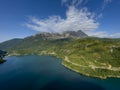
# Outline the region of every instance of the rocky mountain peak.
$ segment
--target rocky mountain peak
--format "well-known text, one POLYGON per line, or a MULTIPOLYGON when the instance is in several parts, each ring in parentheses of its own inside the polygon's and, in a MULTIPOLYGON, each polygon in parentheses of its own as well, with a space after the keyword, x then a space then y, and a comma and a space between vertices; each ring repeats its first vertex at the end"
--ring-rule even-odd
POLYGON ((45 40, 48 39, 57 39, 70 38, 82 38, 87 37, 89 36, 80 30, 76 31, 66 31, 60 34, 61 33, 53 33, 45 32, 38 34, 34 35, 34 37, 43 37, 41 38, 45 40))
POLYGON ((77 31, 67 31, 63 33, 66 37, 81 38, 87 37, 89 36, 82 31, 83 30, 79 30, 77 31))

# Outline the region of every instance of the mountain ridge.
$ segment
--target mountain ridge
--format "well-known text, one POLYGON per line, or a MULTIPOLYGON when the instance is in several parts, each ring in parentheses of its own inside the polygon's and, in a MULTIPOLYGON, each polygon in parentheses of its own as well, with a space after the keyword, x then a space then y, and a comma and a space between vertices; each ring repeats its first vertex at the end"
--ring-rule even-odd
MULTIPOLYGON (((61 33, 50 33, 46 32, 38 33, 34 35, 25 37, 26 38, 21 39, 17 38, 5 41, 1 43, 0 44, 0 49, 3 50, 8 50, 19 44, 20 45, 22 43, 26 43, 27 42, 31 45, 29 42, 31 42, 31 40, 37 42, 41 41, 42 40, 51 40, 64 39, 69 38, 73 39, 82 38, 88 37, 89 36, 82 31, 80 30, 77 31, 69 31, 61 33)), ((27 47, 25 44, 24 45, 27 47)))
MULTIPOLYGON (((19 41, 18 42, 18 43, 12 41, 12 46, 11 44, 7 45, 4 44, 4 46, 8 46, 3 48, 8 51, 8 55, 50 55, 55 56, 62 59, 62 64, 66 67, 74 71, 87 76, 96 77, 103 79, 105 79, 109 77, 116 77, 120 78, 120 39, 101 38, 91 37, 84 35, 82 35, 86 37, 79 37, 81 36, 80 34, 71 31, 66 33, 68 34, 66 35, 62 34, 62 35, 55 33, 47 33, 35 34, 37 35, 27 37, 19 41), (78 36, 76 35, 78 34, 78 36)), ((1 50, 1 46, 0 48, 1 50)))

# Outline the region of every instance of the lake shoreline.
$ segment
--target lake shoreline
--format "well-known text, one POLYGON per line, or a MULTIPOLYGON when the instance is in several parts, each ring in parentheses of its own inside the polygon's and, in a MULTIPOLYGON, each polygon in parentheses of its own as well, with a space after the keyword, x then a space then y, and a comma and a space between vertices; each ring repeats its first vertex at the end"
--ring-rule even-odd
POLYGON ((7 61, 5 60, 0 60, 0 64, 2 64, 7 61))
POLYGON ((103 76, 105 77, 101 76, 92 75, 85 73, 81 73, 81 72, 76 70, 73 68, 71 68, 63 63, 63 61, 66 61, 64 59, 59 57, 55 54, 47 53, 43 54, 22 54, 24 55, 20 54, 9 54, 8 57, 11 56, 26 56, 31 55, 44 56, 52 56, 58 59, 61 59, 62 61, 62 63, 61 64, 66 68, 71 70, 75 72, 83 75, 89 77, 102 79, 105 80, 103 79, 114 78, 120 78, 120 76, 114 76, 108 75, 110 76, 103 76))
POLYGON ((25 56, 25 55, 23 56, 14 56, 4 58, 7 59, 7 63, 0 65, 0 84, 1 90, 19 90, 17 89, 27 90, 25 89, 32 90, 52 90, 53 87, 56 87, 55 90, 90 90, 88 89, 95 90, 104 90, 105 87, 101 85, 102 84, 101 82, 105 82, 107 80, 96 79, 91 77, 87 77, 83 75, 77 73, 64 67, 61 63, 61 59, 57 59, 56 57, 47 56, 29 55, 25 56), (98 83, 100 82, 100 84, 98 83))

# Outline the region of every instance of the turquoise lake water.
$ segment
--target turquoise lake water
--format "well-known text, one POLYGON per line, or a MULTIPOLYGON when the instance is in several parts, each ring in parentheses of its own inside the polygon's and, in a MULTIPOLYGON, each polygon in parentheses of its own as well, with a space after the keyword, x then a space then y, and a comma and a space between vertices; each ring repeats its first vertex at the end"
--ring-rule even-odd
POLYGON ((111 78, 104 80, 103 80, 96 78, 92 78, 84 76, 80 74, 74 72, 66 68, 61 64, 61 60, 54 57, 47 56, 43 56, 29 55, 27 56, 18 56, 20 57, 14 56, 6 57, 7 62, 0 64, 0 90, 120 90, 120 79, 115 78, 111 78))

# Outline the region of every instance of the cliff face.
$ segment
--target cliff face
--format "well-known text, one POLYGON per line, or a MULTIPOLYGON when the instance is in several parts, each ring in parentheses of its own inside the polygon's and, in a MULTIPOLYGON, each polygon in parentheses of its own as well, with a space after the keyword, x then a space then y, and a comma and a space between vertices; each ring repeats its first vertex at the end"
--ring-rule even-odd
POLYGON ((40 37, 45 40, 48 39, 52 39, 50 40, 54 39, 58 39, 69 38, 82 38, 87 37, 89 36, 80 30, 78 31, 67 31, 60 34, 58 33, 51 33, 45 32, 38 34, 34 35, 34 37, 40 37))
POLYGON ((35 48, 39 46, 37 45, 41 46, 41 45, 45 46, 43 44, 48 42, 46 41, 57 40, 59 42, 71 39, 82 38, 88 37, 88 35, 87 35, 83 32, 80 30, 78 31, 68 31, 61 33, 51 33, 45 32, 33 35, 34 36, 29 36, 25 38, 21 39, 14 39, 6 41, 2 43, 0 43, 0 48, 1 50, 5 50, 10 51, 16 49, 14 50, 19 49, 24 49, 29 48, 33 47, 32 48, 34 47, 35 48))
POLYGON ((67 31, 62 34, 67 37, 80 38, 88 37, 89 36, 82 31, 80 30, 76 31, 67 31))

